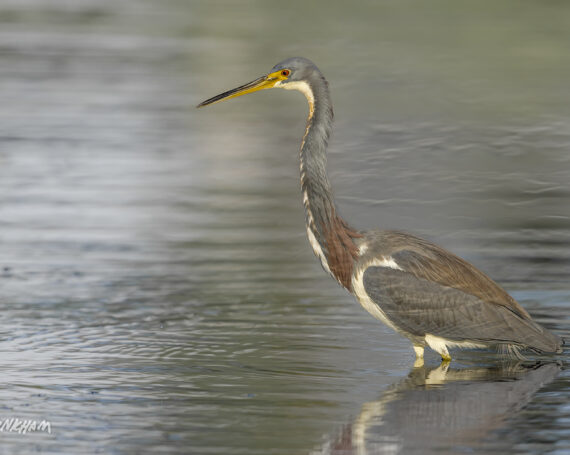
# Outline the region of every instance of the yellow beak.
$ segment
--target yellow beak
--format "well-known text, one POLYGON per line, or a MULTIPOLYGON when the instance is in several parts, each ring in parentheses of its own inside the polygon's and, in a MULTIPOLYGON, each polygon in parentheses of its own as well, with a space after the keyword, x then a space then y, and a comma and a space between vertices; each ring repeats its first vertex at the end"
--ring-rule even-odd
POLYGON ((279 81, 286 79, 286 77, 282 75, 280 71, 278 71, 261 77, 255 80, 243 85, 210 98, 197 105, 197 108, 203 107, 223 101, 227 99, 233 98, 265 89, 273 88, 279 81))

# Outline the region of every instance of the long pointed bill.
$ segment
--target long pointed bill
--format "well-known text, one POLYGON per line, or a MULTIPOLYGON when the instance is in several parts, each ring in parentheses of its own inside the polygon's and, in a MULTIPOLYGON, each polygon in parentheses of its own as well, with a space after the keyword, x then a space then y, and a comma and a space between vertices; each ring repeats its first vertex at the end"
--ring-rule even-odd
POLYGON ((213 97, 197 105, 197 108, 203 107, 223 101, 227 99, 233 98, 257 91, 274 87, 276 83, 282 78, 276 77, 275 72, 261 77, 248 83, 213 97))

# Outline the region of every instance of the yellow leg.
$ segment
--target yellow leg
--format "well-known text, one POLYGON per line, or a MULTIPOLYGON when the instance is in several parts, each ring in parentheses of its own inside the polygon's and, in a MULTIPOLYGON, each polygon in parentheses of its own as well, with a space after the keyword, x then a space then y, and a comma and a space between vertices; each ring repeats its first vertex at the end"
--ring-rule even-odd
POLYGON ((424 363, 424 347, 419 345, 414 345, 413 348, 416 355, 416 358, 414 364, 414 368, 418 368, 423 367, 424 363))
POLYGON ((447 346, 447 340, 443 338, 429 334, 426 334, 425 341, 429 347, 441 355, 442 361, 447 362, 451 361, 451 357, 448 351, 447 346))
POLYGON ((424 346, 418 345, 414 345, 413 348, 415 352, 416 356, 417 359, 425 357, 424 356, 424 346))

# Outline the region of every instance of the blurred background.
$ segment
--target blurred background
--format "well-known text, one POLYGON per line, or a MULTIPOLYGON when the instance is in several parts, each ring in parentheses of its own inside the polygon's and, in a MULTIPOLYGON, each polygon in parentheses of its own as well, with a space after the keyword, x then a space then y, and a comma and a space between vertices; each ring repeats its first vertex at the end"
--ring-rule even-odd
MULTIPOLYGON (((569 336, 570 308, 570 4, 565 2, 416 0, 280 2, 252 0, 0 0, 0 356, 2 363, 0 418, 50 420, 52 433, 2 433, 0 444, 5 453, 186 453, 215 454, 400 453, 567 453, 570 449, 570 374, 551 365, 537 374, 505 369, 484 355, 463 354, 454 374, 434 369, 440 360, 432 354, 422 380, 405 381, 414 359, 409 343, 373 319, 322 271, 306 240, 298 177, 298 151, 308 109, 302 95, 275 89, 197 111, 194 106, 204 99, 258 77, 284 58, 299 55, 313 59, 330 82, 336 117, 328 168, 340 211, 356 228, 398 228, 433 240, 474 263, 506 288, 537 320, 561 335, 569 336), (395 403, 399 416, 418 411, 401 391, 448 386, 450 407, 460 399, 451 384, 486 384, 464 407, 456 406, 454 421, 463 422, 481 396, 517 398, 492 413, 491 424, 466 436, 449 425, 450 439, 404 443, 410 435, 386 425, 386 402, 395 403), (376 415, 374 435, 391 433, 366 444, 365 415, 376 415), (507 380, 517 384, 516 391, 497 388, 507 380)), ((450 418, 444 410, 426 405, 418 421, 450 418)), ((441 398, 419 392, 411 402, 430 404, 441 398)))

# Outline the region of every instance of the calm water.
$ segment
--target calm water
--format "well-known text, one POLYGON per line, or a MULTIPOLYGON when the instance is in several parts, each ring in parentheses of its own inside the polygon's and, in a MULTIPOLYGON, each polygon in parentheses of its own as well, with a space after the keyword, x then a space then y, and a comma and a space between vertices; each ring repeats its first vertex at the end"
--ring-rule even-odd
POLYGON ((321 270, 307 243, 299 194, 297 153, 307 109, 301 95, 283 91, 268 91, 199 111, 193 105, 212 95, 257 77, 285 57, 303 55, 315 60, 331 82, 337 117, 329 167, 341 212, 357 227, 401 228, 435 240, 475 263, 507 288, 540 322, 562 335, 570 336, 570 56, 570 6, 565 3, 372 1, 350 6, 345 2, 26 0, 0 0, 0 356, 1 360, 0 419, 48 420, 52 433, 0 433, 0 453, 75 453, 317 454, 570 453, 570 379, 567 350, 557 363, 504 364, 485 353, 465 353, 446 370, 431 353, 424 368, 412 370, 413 353, 408 343, 371 318, 321 270))

